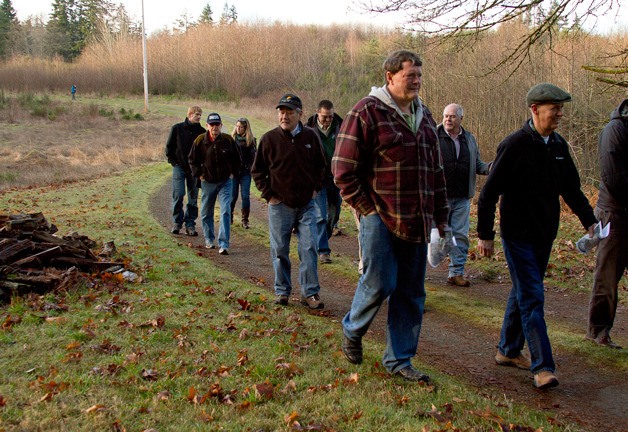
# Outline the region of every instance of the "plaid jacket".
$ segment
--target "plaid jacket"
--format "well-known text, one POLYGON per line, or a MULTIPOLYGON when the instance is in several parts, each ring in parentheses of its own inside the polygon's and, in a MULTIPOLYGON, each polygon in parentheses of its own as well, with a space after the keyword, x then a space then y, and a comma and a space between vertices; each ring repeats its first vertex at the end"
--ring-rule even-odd
POLYGON ((344 200, 363 215, 377 211, 391 233, 404 240, 421 243, 428 242, 433 221, 437 224, 447 224, 448 211, 444 173, 435 123, 429 110, 417 99, 416 103, 422 104, 424 114, 416 135, 397 110, 374 96, 368 96, 357 103, 344 119, 337 140, 332 165, 335 183, 339 187, 344 200))

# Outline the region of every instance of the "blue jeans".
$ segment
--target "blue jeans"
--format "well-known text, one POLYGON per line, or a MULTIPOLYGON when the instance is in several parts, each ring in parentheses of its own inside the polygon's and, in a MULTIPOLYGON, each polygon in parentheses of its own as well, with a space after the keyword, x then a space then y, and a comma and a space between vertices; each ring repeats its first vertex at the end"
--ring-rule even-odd
POLYGON ((401 240, 390 233, 377 213, 360 218, 359 239, 362 250, 363 273, 360 277, 350 310, 343 319, 342 323, 345 336, 354 341, 364 336, 384 301, 388 298, 388 312, 386 332, 386 347, 383 357, 383 364, 389 372, 394 373, 411 364, 411 359, 416 354, 421 327, 426 294, 424 285, 427 256, 427 244, 419 244, 401 240))
POLYGON ((329 237, 327 231, 328 210, 327 203, 327 190, 323 187, 319 192, 315 198, 316 208, 317 249, 318 254, 330 254, 331 252, 329 244, 329 237))
POLYGON ((196 184, 196 179, 190 174, 186 174, 184 170, 179 166, 173 166, 172 171, 172 183, 173 187, 172 198, 172 207, 173 221, 174 225, 181 227, 185 224, 186 228, 195 228, 195 221, 198 216, 198 207, 197 203, 198 197, 198 188, 196 184), (184 197, 186 196, 186 186, 187 188, 187 204, 185 212, 183 210, 184 197))
POLYGON ((244 172, 237 176, 234 176, 233 181, 233 187, 231 205, 232 212, 235 207, 239 194, 239 189, 241 189, 241 208, 246 209, 250 208, 250 195, 251 179, 251 175, 250 171, 248 172, 244 172))
POLYGON ((320 291, 317 269, 317 254, 316 241, 317 237, 316 224, 317 211, 314 199, 310 201, 304 208, 292 208, 282 203, 268 206, 271 258, 273 265, 275 276, 274 288, 277 295, 290 295, 292 289, 291 280, 290 243, 293 227, 297 230, 296 234, 298 242, 298 254, 300 262, 299 269, 299 281, 302 293, 306 298, 316 294, 320 291))
POLYGON ((524 341, 527 341, 531 357, 531 370, 534 374, 544 371, 555 372, 555 367, 544 315, 544 290, 543 279, 547 267, 552 246, 552 242, 547 242, 543 245, 535 245, 519 241, 502 239, 502 243, 512 282, 512 288, 507 302, 498 350, 504 355, 511 358, 516 357, 523 349, 524 341))
POLYGON ((232 179, 231 178, 219 183, 211 183, 204 180, 201 183, 202 194, 201 201, 201 220, 206 242, 213 243, 215 239, 214 228, 214 211, 216 200, 218 197, 220 208, 220 220, 218 242, 220 248, 229 249, 230 231, 231 207, 232 179))
POLYGON ((448 223, 452 230, 452 233, 456 240, 457 246, 453 247, 449 253, 450 259, 449 272, 448 276, 451 277, 459 275, 464 275, 464 268, 467 258, 469 246, 469 240, 468 236, 469 230, 470 206, 470 200, 466 198, 452 198, 447 200, 450 208, 449 219, 448 223))

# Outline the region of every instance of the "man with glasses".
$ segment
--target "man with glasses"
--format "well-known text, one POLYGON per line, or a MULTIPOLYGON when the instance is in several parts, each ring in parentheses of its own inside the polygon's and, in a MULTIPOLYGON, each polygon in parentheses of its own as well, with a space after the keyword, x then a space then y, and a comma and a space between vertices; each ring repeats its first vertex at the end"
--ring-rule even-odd
POLYGON ((173 187, 172 198, 172 204, 173 226, 171 230, 172 234, 179 234, 185 223, 185 233, 190 236, 197 236, 195 222, 198 215, 198 187, 189 165, 188 158, 194 140, 207 131, 200 124, 202 109, 197 106, 190 106, 188 110, 186 119, 182 122, 172 126, 167 142, 165 151, 167 160, 172 166, 172 183, 173 187), (187 204, 184 212, 184 199, 187 189, 187 204))
POLYGON ((308 118, 307 125, 317 131, 325 152, 326 166, 323 187, 316 197, 316 202, 319 213, 317 222, 318 236, 318 251, 320 263, 325 264, 332 262, 329 241, 334 228, 338 222, 341 208, 341 199, 339 189, 334 183, 331 171, 331 163, 335 147, 335 141, 343 119, 334 112, 334 107, 332 102, 328 100, 320 100, 316 114, 308 118))
POLYGON ((301 291, 301 303, 311 309, 320 309, 324 307, 319 295, 320 287, 318 278, 317 257, 317 208, 315 202, 315 197, 322 187, 325 165, 325 161, 322 146, 316 132, 302 124, 302 102, 298 96, 288 93, 281 98, 276 108, 280 126, 262 135, 252 169, 252 176, 262 196, 268 203, 268 210, 271 257, 275 275, 274 288, 276 296, 275 303, 284 306, 288 304, 292 288, 291 282, 290 241, 294 228, 298 240, 299 270, 299 280, 301 291))

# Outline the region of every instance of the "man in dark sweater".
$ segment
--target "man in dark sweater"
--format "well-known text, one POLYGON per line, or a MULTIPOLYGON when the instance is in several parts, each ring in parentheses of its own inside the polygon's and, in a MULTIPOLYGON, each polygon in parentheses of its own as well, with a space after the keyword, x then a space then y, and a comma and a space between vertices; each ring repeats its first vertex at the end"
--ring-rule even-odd
POLYGON ((316 197, 316 202, 319 212, 317 223, 318 233, 318 251, 320 263, 325 264, 332 262, 329 240, 332 235, 333 229, 339 219, 340 210, 342 201, 338 187, 335 185, 331 171, 331 163, 335 147, 335 141, 343 119, 334 112, 334 107, 332 102, 328 100, 320 100, 316 114, 308 119, 307 126, 317 131, 325 152, 326 166, 323 187, 316 197))
POLYGON ((207 131, 200 124, 202 109, 197 106, 190 106, 188 110, 186 119, 182 122, 174 125, 171 129, 167 142, 165 151, 168 162, 172 165, 172 183, 173 187, 172 204, 173 226, 171 230, 172 234, 178 234, 185 223, 185 233, 190 236, 197 236, 195 222, 198 215, 198 187, 189 166, 188 157, 194 140, 207 131), (183 204, 187 189, 187 205, 184 213, 183 204))
POLYGON ((478 201, 478 249, 482 256, 491 257, 494 251, 494 221, 496 204, 500 197, 500 231, 504 253, 511 276, 512 288, 508 299, 495 360, 499 365, 530 369, 534 376, 534 385, 538 388, 548 388, 558 385, 553 357, 544 316, 544 277, 553 243, 558 231, 560 216, 560 196, 566 202, 592 237, 596 221, 592 208, 580 188, 580 179, 565 139, 556 132, 563 115, 563 104, 571 100, 571 95, 553 84, 542 83, 530 88, 526 100, 532 116, 522 127, 507 137, 499 144, 494 162, 478 201), (528 345, 531 360, 522 353, 525 341, 528 345))
POLYGON ((477 174, 488 175, 490 164, 481 160, 479 148, 475 136, 461 126, 464 114, 463 107, 457 104, 448 104, 443 111, 443 122, 437 128, 446 181, 449 210, 448 223, 451 228, 457 245, 452 248, 449 254, 450 260, 447 283, 455 285, 465 287, 470 285, 470 281, 464 277, 464 270, 469 247, 469 237, 470 204, 475 192, 477 174))
POLYGON ((263 135, 260 140, 258 150, 252 168, 252 175, 257 187, 268 204, 271 256, 275 274, 274 290, 276 295, 275 304, 287 305, 292 290, 289 253, 291 236, 294 228, 298 239, 298 252, 301 262, 299 268, 299 281, 301 289, 301 303, 312 309, 319 309, 324 307, 319 295, 320 290, 317 267, 317 208, 315 202, 315 197, 322 187, 325 165, 325 160, 321 143, 317 133, 302 124, 302 102, 296 95, 288 93, 281 98, 277 107, 279 126, 263 135))

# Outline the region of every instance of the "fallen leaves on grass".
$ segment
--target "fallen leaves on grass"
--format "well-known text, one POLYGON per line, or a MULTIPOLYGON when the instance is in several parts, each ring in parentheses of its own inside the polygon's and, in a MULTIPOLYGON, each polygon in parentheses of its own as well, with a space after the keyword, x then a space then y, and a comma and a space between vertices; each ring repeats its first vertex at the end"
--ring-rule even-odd
POLYGON ((89 414, 89 413, 93 413, 105 411, 106 410, 106 406, 101 404, 96 404, 86 409, 85 412, 89 414))
POLYGON ((103 353, 112 355, 120 351, 121 347, 113 344, 111 342, 109 339, 105 339, 102 343, 98 345, 94 345, 90 346, 91 349, 95 351, 103 353))
POLYGON ((6 401, 2 395, 0 395, 0 408, 5 407, 6 405, 6 401))
POLYGON ((21 316, 14 316, 9 314, 5 319, 2 324, 2 329, 10 329, 14 326, 20 323, 21 323, 22 319, 21 316))
POLYGON ((141 374, 140 374, 143 379, 149 381, 155 381, 158 379, 159 375, 158 371, 157 371, 153 369, 142 369, 141 374))

